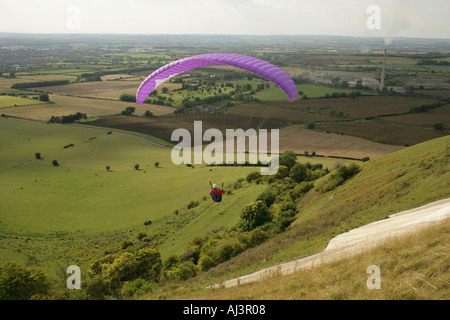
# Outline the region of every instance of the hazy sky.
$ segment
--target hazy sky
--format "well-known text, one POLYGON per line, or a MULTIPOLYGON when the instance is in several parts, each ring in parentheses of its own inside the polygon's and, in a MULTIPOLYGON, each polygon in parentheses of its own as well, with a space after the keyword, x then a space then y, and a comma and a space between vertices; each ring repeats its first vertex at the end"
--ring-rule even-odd
POLYGON ((450 38, 450 0, 121 0, 0 0, 0 32, 39 33, 121 33, 144 34, 205 34, 290 35, 294 34, 401 37, 450 38))

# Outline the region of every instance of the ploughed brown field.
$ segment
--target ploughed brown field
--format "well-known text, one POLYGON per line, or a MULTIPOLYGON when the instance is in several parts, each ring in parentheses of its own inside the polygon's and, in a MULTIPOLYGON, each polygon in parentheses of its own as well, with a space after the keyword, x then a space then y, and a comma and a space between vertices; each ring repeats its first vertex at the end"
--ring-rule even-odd
POLYGON ((194 121, 202 121, 202 128, 203 132, 208 129, 214 128, 220 130, 225 138, 226 129, 236 129, 240 128, 246 130, 250 128, 259 129, 275 129, 281 127, 282 123, 271 120, 252 119, 248 117, 236 116, 221 114, 212 114, 205 112, 192 114, 191 113, 156 117, 137 117, 119 116, 103 117, 88 123, 91 125, 124 130, 143 133, 159 138, 165 141, 171 142, 171 135, 174 130, 180 128, 184 128, 190 131, 193 137, 194 125, 194 121))
POLYGON ((372 159, 401 149, 404 147, 384 144, 374 142, 355 137, 345 136, 339 134, 319 132, 302 128, 297 126, 290 126, 280 130, 280 152, 291 150, 298 154, 303 154, 306 150, 310 156, 314 151, 317 155, 361 159, 365 157, 372 159))
MULTIPOLYGON (((148 134, 175 144, 179 141, 171 141, 172 132, 179 128, 184 128, 190 131, 193 138, 194 121, 202 121, 202 131, 212 128, 220 129, 225 140, 226 129, 236 129, 241 128, 245 130, 250 128, 259 129, 273 129, 280 128, 281 123, 271 120, 263 121, 246 117, 217 114, 200 113, 196 114, 187 114, 149 118, 120 116, 104 117, 88 123, 92 125, 131 131, 148 134)), ((329 134, 306 129, 295 126, 288 126, 280 130, 280 152, 290 150, 302 155, 306 150, 310 155, 313 151, 318 155, 361 159, 365 157, 374 158, 393 152, 402 148, 398 146, 386 145, 354 137, 345 136, 337 134, 329 134)), ((271 150, 270 132, 269 130, 268 149, 271 150)))
POLYGON ((443 131, 439 131, 432 128, 416 127, 390 123, 383 123, 362 121, 360 122, 323 123, 316 124, 316 128, 327 131, 351 136, 358 137, 380 143, 399 146, 413 145, 419 143, 447 135, 447 133, 443 131))

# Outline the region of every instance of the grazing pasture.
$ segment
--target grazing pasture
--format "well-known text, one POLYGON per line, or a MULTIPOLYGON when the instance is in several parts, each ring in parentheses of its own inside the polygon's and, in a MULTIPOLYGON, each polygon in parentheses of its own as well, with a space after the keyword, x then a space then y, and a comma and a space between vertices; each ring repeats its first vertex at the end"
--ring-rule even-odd
POLYGON ((27 98, 12 96, 3 95, 1 96, 0 97, 0 108, 4 108, 22 106, 38 105, 44 103, 36 99, 27 98))

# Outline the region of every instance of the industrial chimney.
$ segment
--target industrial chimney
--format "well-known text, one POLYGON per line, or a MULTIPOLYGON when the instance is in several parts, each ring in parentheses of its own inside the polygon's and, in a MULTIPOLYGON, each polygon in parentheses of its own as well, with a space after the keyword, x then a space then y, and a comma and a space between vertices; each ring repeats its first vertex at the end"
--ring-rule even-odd
POLYGON ((385 68, 386 52, 386 48, 384 51, 384 56, 382 68, 380 83, 380 88, 381 90, 386 86, 384 85, 385 79, 385 68))

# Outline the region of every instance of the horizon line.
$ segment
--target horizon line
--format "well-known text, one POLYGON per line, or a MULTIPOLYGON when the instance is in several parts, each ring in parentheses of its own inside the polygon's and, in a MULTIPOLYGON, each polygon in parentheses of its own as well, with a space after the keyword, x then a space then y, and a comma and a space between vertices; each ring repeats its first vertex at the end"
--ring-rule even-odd
POLYGON ((0 34, 19 35, 60 35, 71 36, 69 35, 78 36, 100 35, 145 36, 223 36, 250 37, 248 36, 257 37, 307 37, 337 37, 377 39, 416 39, 439 40, 450 40, 450 38, 416 36, 418 37, 400 36, 385 36, 355 35, 312 34, 249 34, 205 33, 136 33, 104 32, 82 32, 78 33, 72 32, 10 32, 0 31, 0 34))

